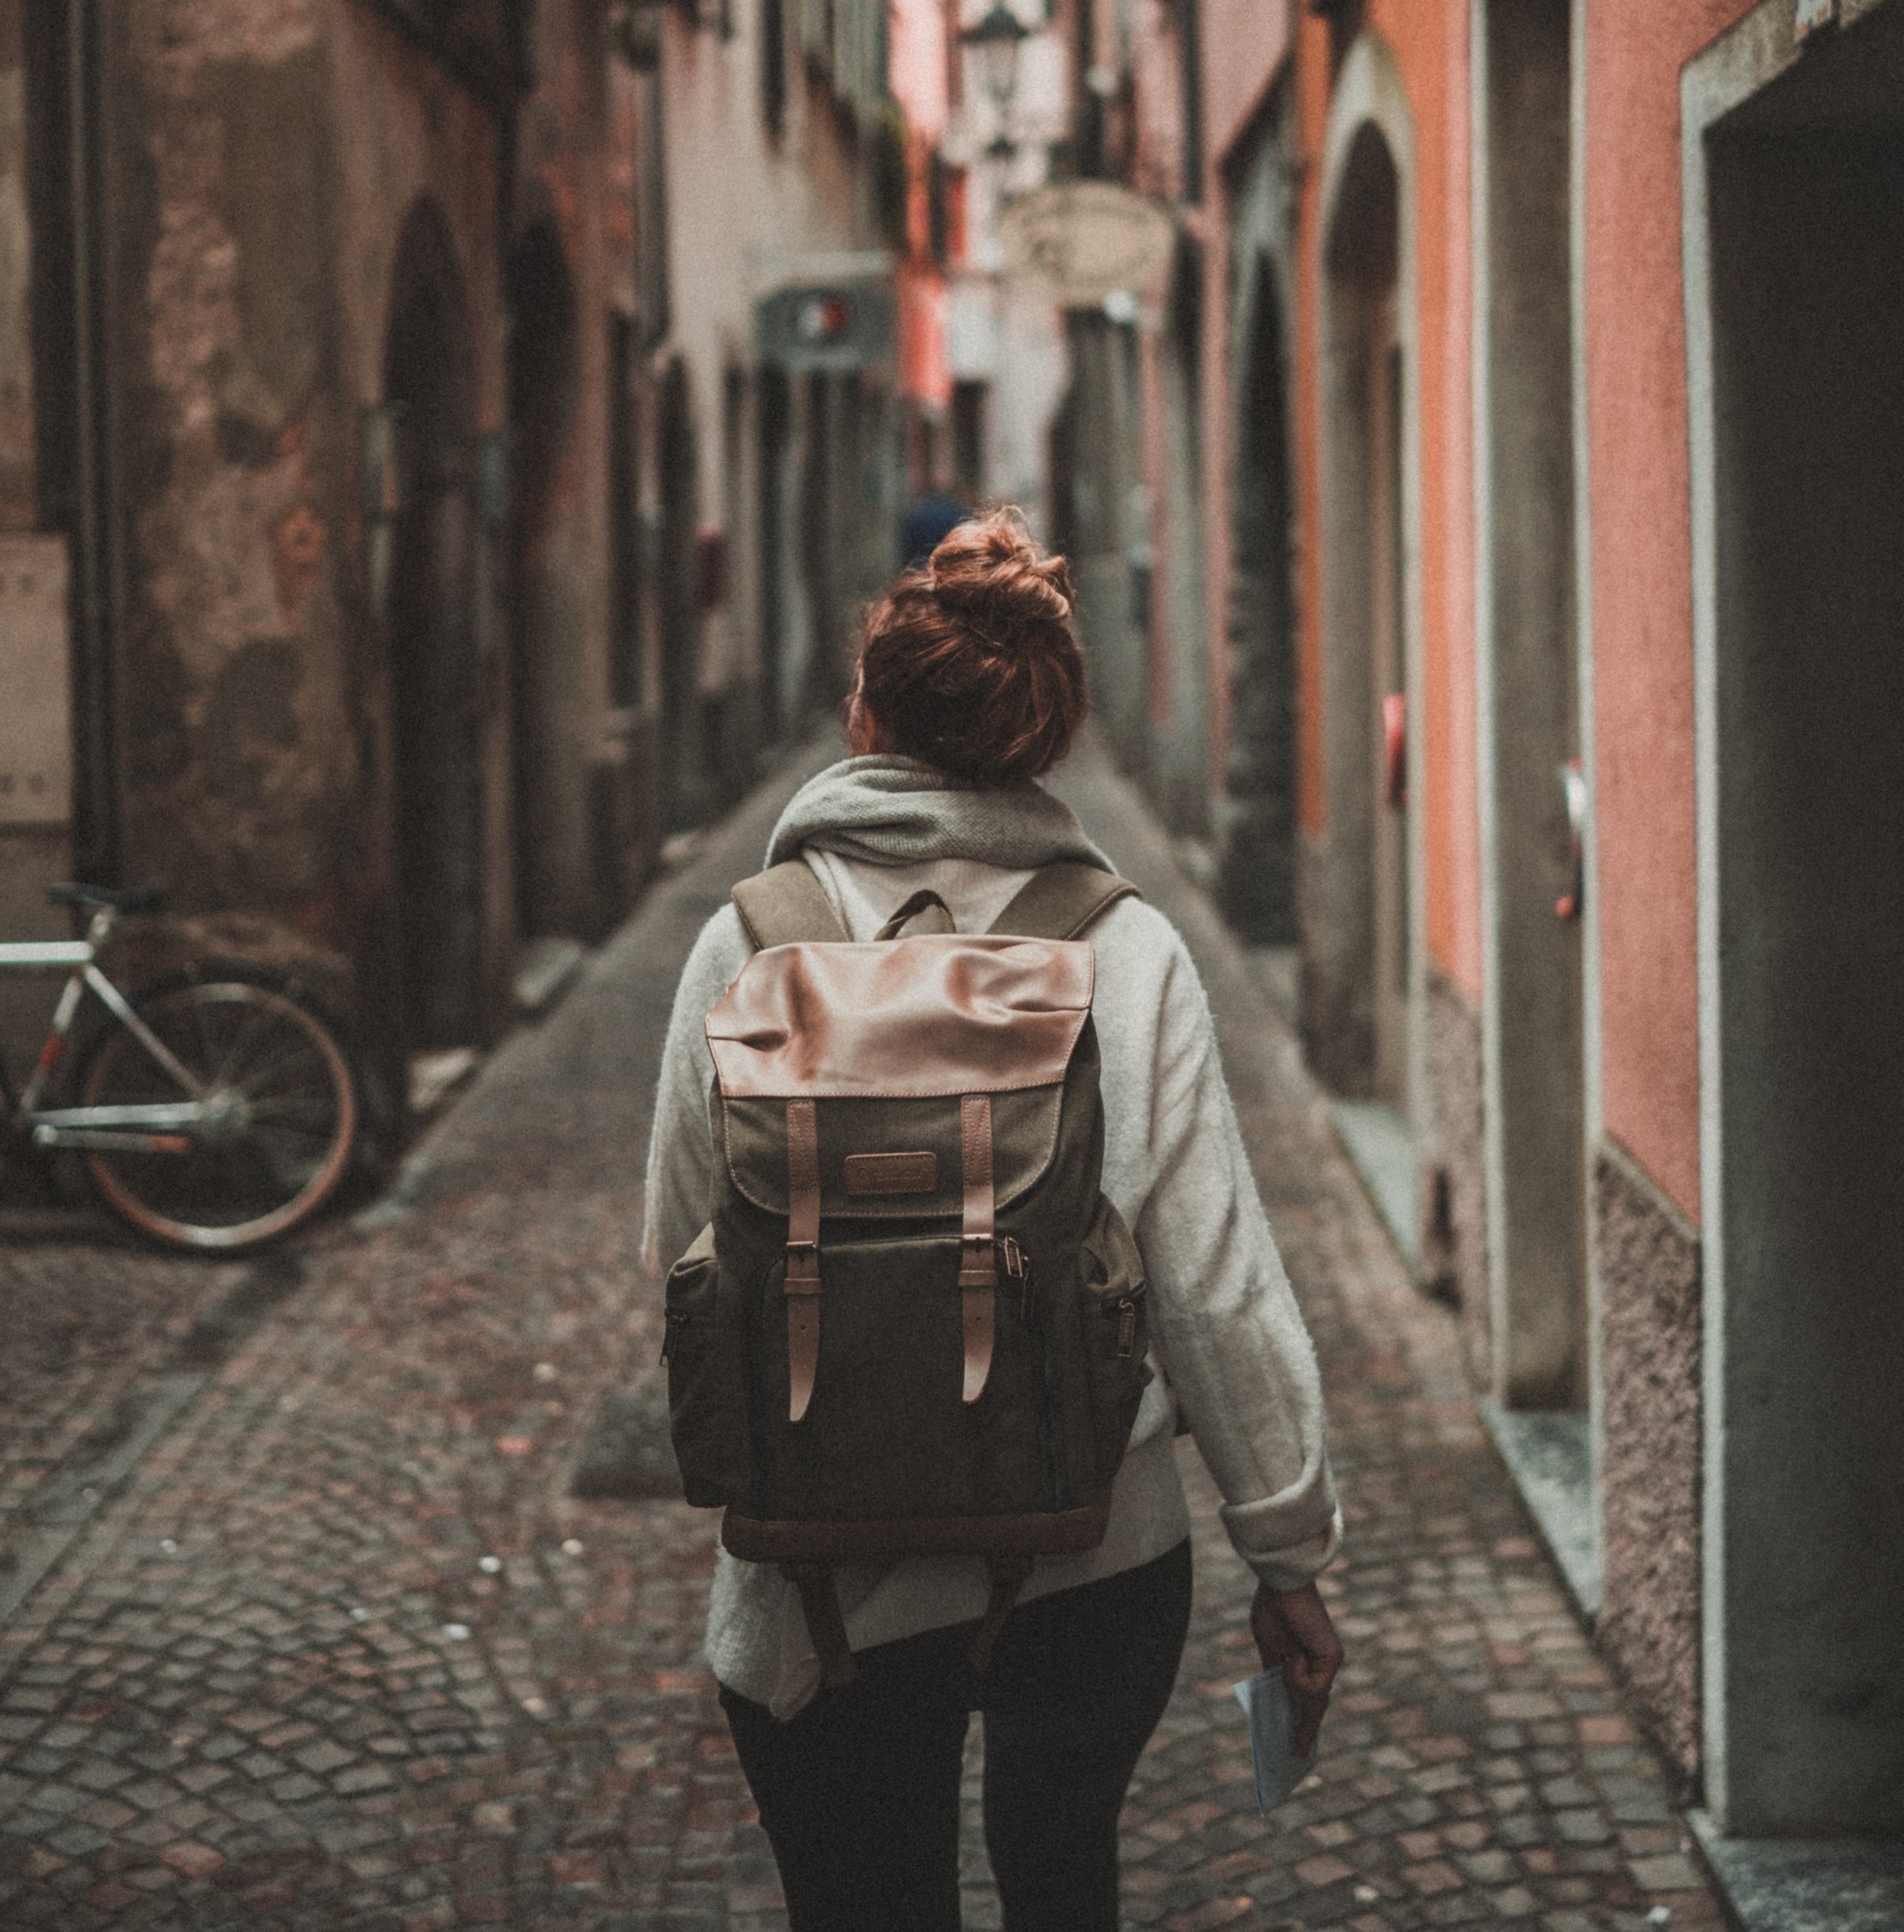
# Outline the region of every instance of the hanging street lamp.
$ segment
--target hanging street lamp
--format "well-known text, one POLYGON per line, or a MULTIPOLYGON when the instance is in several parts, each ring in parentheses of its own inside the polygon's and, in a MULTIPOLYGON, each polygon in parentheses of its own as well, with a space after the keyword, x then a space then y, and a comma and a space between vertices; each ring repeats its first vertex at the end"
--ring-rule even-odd
POLYGON ((1020 47, 1032 31, 1004 0, 995 0, 988 13, 961 32, 961 41, 975 50, 979 85, 995 106, 999 131, 986 151, 989 158, 1009 159, 1017 148, 1008 132, 1011 103, 1017 89, 1020 47))

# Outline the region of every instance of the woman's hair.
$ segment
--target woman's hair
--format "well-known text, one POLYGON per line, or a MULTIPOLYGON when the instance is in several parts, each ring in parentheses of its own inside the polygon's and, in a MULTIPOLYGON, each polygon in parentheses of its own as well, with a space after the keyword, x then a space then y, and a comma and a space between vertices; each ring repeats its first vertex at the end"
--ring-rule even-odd
POLYGON ((1046 771, 1065 754, 1087 710, 1083 658, 1070 626, 1075 592, 1065 560, 1041 554, 1017 512, 1000 509, 959 525, 939 543, 924 565, 902 573, 888 595, 870 610, 861 653, 856 699, 882 747, 913 757, 964 779, 1002 785, 1030 780, 1046 771))

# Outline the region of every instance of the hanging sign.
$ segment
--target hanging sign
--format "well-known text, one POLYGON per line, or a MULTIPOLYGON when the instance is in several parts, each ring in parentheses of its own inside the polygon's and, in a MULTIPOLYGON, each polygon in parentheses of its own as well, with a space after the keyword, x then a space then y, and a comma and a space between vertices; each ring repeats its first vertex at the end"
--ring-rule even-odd
POLYGON ((997 232, 1005 254, 1005 278, 1028 292, 1069 309, 1097 306, 1113 293, 1139 291, 1161 280, 1168 267, 1174 238, 1173 219, 1161 205, 1120 184, 1081 180, 1045 188, 1014 203, 1001 216, 997 232))
POLYGON ((765 296, 756 307, 756 334, 761 359, 794 372, 845 372, 867 368, 891 359, 896 338, 895 299, 890 281, 863 281, 784 287, 765 296))

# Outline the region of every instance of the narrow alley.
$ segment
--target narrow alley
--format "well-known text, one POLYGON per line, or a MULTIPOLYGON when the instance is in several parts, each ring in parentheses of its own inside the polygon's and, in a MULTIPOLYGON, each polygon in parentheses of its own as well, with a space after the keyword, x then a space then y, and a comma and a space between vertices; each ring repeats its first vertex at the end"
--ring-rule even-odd
MULTIPOLYGON (((672 1499, 655 1285, 639 1273, 640 1174, 663 1027, 678 969, 701 922, 758 859, 784 797, 833 748, 823 735, 714 828, 604 947, 552 1016, 509 1039, 412 1158, 391 1196, 277 1260, 196 1269, 72 1237, 22 1250, 29 1288, 0 1310, 9 1544, 48 1557, 0 1628, 0 1922, 8 1926, 428 1932, 500 1925, 759 1932, 785 1924, 774 1870, 698 1653, 714 1519, 672 1499), (75 1413, 148 1417, 169 1390, 171 1405, 128 1456, 75 1429, 75 1413), (636 1500, 573 1499, 602 1470, 636 1500)), ((1350 1651, 1315 1778, 1267 1822, 1254 1815, 1246 1736, 1229 1685, 1251 1671, 1247 1574, 1217 1528, 1213 1491, 1181 1443, 1196 1519, 1197 1608, 1177 1692, 1125 1811, 1125 1918, 1132 1926, 1346 1927, 1362 1932, 1474 1924, 1560 1932, 1717 1926, 1671 1785, 1574 1617, 1481 1426, 1452 1317, 1416 1289, 1344 1159, 1289 1024, 1138 797, 1092 745, 1057 777, 1090 831, 1185 934, 1203 971, 1256 1173, 1322 1357, 1350 1541, 1324 1583, 1350 1651)), ((973 1788, 966 1841, 966 1923, 996 1926, 973 1788)))
MULTIPOLYGON (((1313 1780, 1254 1815, 1247 1738, 1251 1564, 1267 1657, 1298 1641, 1317 1694, 1335 1653, 1308 1579, 1327 1551, 1310 1365, 1279 1286, 1240 1301, 1299 1391, 1272 1407, 1237 1350, 1215 1347, 1219 1403, 1177 1381, 1235 1467, 1219 1410, 1260 1444, 1268 1490, 1232 1551, 1196 1451, 1166 1441, 1160 1389, 1085 1567, 1168 1574, 1182 1605, 1171 1455, 1192 1496, 1199 1567, 1190 1649, 1123 1817, 1132 1924, 1400 1928, 1474 1924, 1541 1931, 1896 1932, 1904 1924, 1904 0, 4 0, 0 5, 0 1928, 768 1927, 811 1918, 768 1774, 746 1777, 701 1644, 717 1572, 711 1518, 682 1496, 658 1365, 664 1304, 642 1271, 644 1155, 671 993, 698 930, 762 859, 779 808, 838 749, 899 751, 982 788, 1053 781, 1204 972, 1254 1171, 1321 1351, 1347 1549, 1317 1580, 1350 1649, 1313 1780)), ((910 1219, 902 1177, 961 1171, 965 1400, 992 1373, 986 1260, 995 1209, 1026 1225, 997 1244, 1041 1393, 1036 1492, 1061 1501, 1066 1373, 1026 1258, 1066 1221, 991 1174, 988 1094, 966 1132, 837 1178, 910 1219)), ((1069 1901, 1087 1848, 1110 1918, 1110 1776, 1126 1761, 1056 1724, 1021 1728, 1043 1760, 1011 1802, 995 1678, 998 1858, 1069 1901)), ((1164 1314, 1241 1225, 1161 1084, 1112 1117, 1119 1140, 1196 1183, 1139 1245, 1164 1314)), ((871 1887, 865 1794, 937 1799, 938 1886, 957 1766, 955 1709, 938 1736, 938 1784, 848 1748, 850 1800, 808 1764, 787 1787, 852 1846, 812 1861, 871 1887)), ((800 1295, 816 1293, 813 1132, 790 1110, 784 1252, 800 1295)), ((907 1384, 878 1356, 887 1447, 813 1453, 833 1477, 928 1457, 907 1384)), ((1139 1298, 1126 1257, 1093 1482, 1134 1396, 1139 1298)), ((997 1926, 971 1747, 966 1921, 997 1926)), ((819 1344, 810 1300, 788 1321, 788 1426, 819 1344)), ((749 1471, 776 1467, 749 1342, 749 1471)), ((1199 1108, 1240 1167, 1199 1044, 1199 1108)))

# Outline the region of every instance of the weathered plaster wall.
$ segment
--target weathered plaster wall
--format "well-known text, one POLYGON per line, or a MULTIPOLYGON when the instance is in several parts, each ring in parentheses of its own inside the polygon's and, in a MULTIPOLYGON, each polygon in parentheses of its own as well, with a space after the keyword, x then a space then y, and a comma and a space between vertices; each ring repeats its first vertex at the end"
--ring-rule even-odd
POLYGON ((366 770, 364 709, 348 668, 353 590, 340 553, 350 516, 353 417, 343 394, 334 316, 330 102, 317 1, 158 5, 118 0, 110 31, 121 46, 116 241, 124 312, 115 334, 122 407, 123 534, 130 583, 122 677, 125 872, 171 883, 183 912, 238 906, 265 913, 317 945, 349 933, 366 872, 369 829, 359 809, 366 770))
POLYGON ((1685 336, 1682 301, 1679 69, 1687 58, 1748 10, 1743 0, 1609 0, 1586 12, 1585 344, 1595 643, 1596 784, 1605 1126, 1696 1223, 1700 1214, 1693 701, 1685 336))
MULTIPOLYGON (((503 405, 500 284, 497 267, 498 152, 491 112, 415 46, 353 0, 117 0, 104 31, 113 49, 113 387, 118 400, 120 541, 126 561, 119 717, 125 873, 171 883, 186 944, 218 943, 304 963, 357 1026, 359 1046, 395 1092, 403 1043, 395 1001, 390 659, 368 577, 359 465, 362 412, 380 403, 398 238, 424 194, 442 207, 469 315, 471 428, 500 428, 503 405)), ((488 729, 481 754, 483 997, 493 1017, 506 1008, 510 952, 506 736, 488 729)), ((491 637, 486 556, 476 557, 471 597, 491 637)), ((474 689, 469 701, 486 719, 495 714, 493 690, 474 689)))
POLYGON ((1699 1764, 1701 1483, 1700 1246, 1695 1229, 1624 1150, 1611 1141, 1603 1143, 1594 1165, 1594 1228, 1601 1298, 1602 1607, 1596 1633, 1645 1708, 1654 1730, 1682 1775, 1692 1779, 1699 1764))

